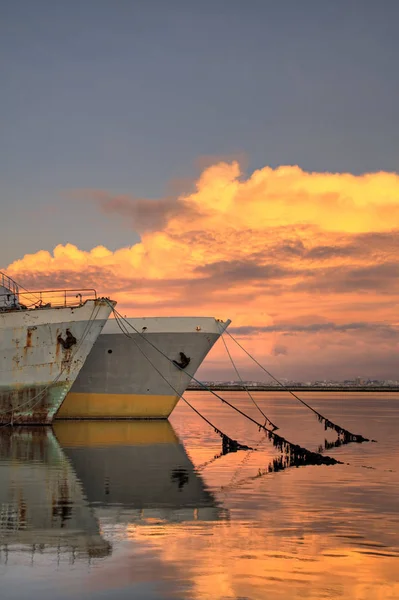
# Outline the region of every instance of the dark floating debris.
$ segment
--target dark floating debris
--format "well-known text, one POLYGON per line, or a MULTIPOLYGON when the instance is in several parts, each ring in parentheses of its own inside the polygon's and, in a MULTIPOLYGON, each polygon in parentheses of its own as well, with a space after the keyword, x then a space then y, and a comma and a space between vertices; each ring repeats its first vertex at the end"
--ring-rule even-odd
POLYGON ((287 453, 283 453, 279 456, 271 460, 266 468, 260 469, 256 475, 244 478, 236 482, 233 482, 228 485, 223 487, 224 490, 230 489, 230 490, 246 483, 260 478, 271 473, 282 471, 289 468, 305 466, 311 466, 343 464, 344 463, 333 458, 323 456, 318 453, 309 451, 303 448, 291 444, 291 452, 287 453))
POLYGON ((321 452, 335 448, 337 448, 352 442, 361 443, 364 441, 368 441, 375 442, 375 440, 367 440, 361 436, 357 436, 357 438, 363 438, 361 439, 350 439, 348 440, 346 436, 339 434, 337 439, 333 441, 329 441, 325 438, 324 445, 319 445, 318 451, 321 452))
POLYGON ((323 465, 328 465, 343 464, 342 462, 332 457, 322 455, 320 452, 314 452, 288 441, 284 438, 272 431, 265 429, 266 436, 282 454, 283 464, 287 464, 284 468, 288 466, 323 465))
POLYGON ((324 423, 325 430, 331 429, 336 431, 338 435, 338 439, 341 445, 347 444, 352 442, 361 443, 371 441, 367 438, 366 438, 359 434, 354 434, 329 420, 307 404, 302 400, 298 398, 302 403, 315 413, 317 418, 320 423, 324 423))
POLYGON ((246 445, 240 443, 219 431, 219 430, 215 429, 215 432, 222 436, 222 456, 232 452, 236 452, 239 450, 254 450, 254 449, 246 445))
POLYGON ((339 444, 335 447, 354 442, 358 443, 369 442, 376 442, 376 440, 371 440, 359 434, 355 434, 333 422, 324 416, 303 400, 296 394, 288 388, 274 376, 249 353, 234 337, 229 331, 226 332, 235 343, 270 377, 297 400, 315 414, 319 422, 324 424, 325 430, 330 429, 335 430, 338 435, 339 444))
MULTIPOLYGON (((296 463, 303 465, 309 464, 310 465, 323 465, 343 464, 341 462, 331 457, 325 456, 320 453, 314 452, 302 447, 287 440, 253 418, 245 413, 217 394, 213 392, 212 393, 224 403, 243 416, 258 426, 259 430, 263 430, 268 440, 283 454, 290 456, 292 464, 296 463)), ((220 431, 215 428, 215 431, 221 435, 223 435, 220 431)), ((251 448, 247 447, 245 449, 251 450, 251 448)))
POLYGON ((324 444, 324 445, 321 444, 318 448, 318 452, 321 453, 326 450, 330 450, 331 449, 340 447, 345 444, 344 443, 344 442, 341 438, 337 438, 339 439, 333 441, 329 441, 325 439, 324 444))
MULTIPOLYGON (((211 458, 197 466, 196 469, 198 472, 201 471, 224 456, 230 452, 225 452, 226 448, 222 445, 222 451, 216 454, 211 458)), ((241 446, 236 449, 238 450, 247 450, 246 459, 245 457, 244 461, 248 460, 248 459, 253 451, 257 451, 256 447, 254 448, 246 446, 241 446)), ((236 450, 229 450, 235 452, 236 450)))

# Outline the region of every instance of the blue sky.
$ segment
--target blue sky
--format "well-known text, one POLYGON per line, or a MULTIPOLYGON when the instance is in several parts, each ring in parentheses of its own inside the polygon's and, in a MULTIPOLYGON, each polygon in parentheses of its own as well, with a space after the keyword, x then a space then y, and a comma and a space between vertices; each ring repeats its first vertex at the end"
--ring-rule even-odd
POLYGON ((204 156, 245 156, 248 171, 267 165, 296 164, 307 170, 360 173, 368 171, 397 170, 399 155, 399 38, 398 34, 399 4, 396 0, 375 1, 269 0, 165 0, 94 0, 59 2, 52 0, 3 0, 0 27, 0 130, 1 266, 38 249, 52 250, 56 244, 70 242, 85 250, 102 243, 111 249, 133 244, 139 238, 131 228, 103 213, 90 201, 69 197, 66 191, 87 188, 154 198, 164 194, 170 180, 194 177, 197 158, 204 156))

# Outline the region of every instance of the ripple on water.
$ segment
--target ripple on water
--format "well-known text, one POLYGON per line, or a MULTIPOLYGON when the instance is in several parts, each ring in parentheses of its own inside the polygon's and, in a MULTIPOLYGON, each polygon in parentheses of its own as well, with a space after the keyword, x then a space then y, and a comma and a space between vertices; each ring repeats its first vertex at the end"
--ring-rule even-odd
MULTIPOLYGON (((399 535, 397 501, 399 490, 398 398, 377 395, 311 395, 315 408, 348 429, 379 440, 376 444, 354 444, 328 450, 329 454, 343 461, 344 465, 291 468, 277 473, 264 472, 277 453, 257 428, 202 393, 192 393, 189 400, 230 436, 257 449, 220 456, 221 439, 182 404, 178 406, 169 423, 59 423, 51 428, 1 431, 0 438, 0 573, 2 580, 2 600, 40 598, 114 598, 236 600, 319 598, 399 599, 398 563, 399 535)), ((259 394, 258 401, 271 419, 280 425, 279 433, 291 441, 314 450, 325 441, 326 433, 315 418, 282 394, 259 394)), ((254 411, 244 396, 238 393, 228 396, 242 410, 254 411)))

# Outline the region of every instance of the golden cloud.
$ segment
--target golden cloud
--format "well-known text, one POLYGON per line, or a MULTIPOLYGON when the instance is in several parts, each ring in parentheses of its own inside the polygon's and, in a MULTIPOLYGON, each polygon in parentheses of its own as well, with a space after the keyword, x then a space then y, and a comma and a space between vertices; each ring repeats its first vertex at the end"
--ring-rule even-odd
MULTIPOLYGON (((245 180, 237 162, 222 163, 206 168, 196 182, 191 193, 157 201, 114 195, 98 190, 79 190, 78 194, 87 198, 109 217, 128 219, 141 235, 140 243, 112 252, 101 245, 87 252, 71 244, 57 246, 52 253, 43 250, 16 261, 7 268, 8 273, 30 287, 96 287, 101 293, 115 297, 124 313, 143 314, 213 314, 234 319, 234 326, 261 326, 307 320, 311 324, 333 322, 339 325, 355 322, 397 322, 399 255, 399 176, 394 173, 379 172, 360 175, 329 173, 308 173, 296 166, 259 169, 245 180)), ((275 360, 287 360, 290 351, 278 352, 268 348, 275 360)), ((332 334, 318 330, 317 336, 332 334)), ((287 347, 284 341, 277 346, 287 347)))

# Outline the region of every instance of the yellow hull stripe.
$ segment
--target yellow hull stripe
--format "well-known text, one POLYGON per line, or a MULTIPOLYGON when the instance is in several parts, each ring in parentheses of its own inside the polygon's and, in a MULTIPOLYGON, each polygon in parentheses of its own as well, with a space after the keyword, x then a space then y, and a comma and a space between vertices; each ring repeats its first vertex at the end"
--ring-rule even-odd
POLYGON ((55 418, 98 419, 116 419, 120 418, 153 419, 167 419, 179 400, 178 396, 170 395, 121 394, 85 393, 72 393, 68 393, 55 418))
POLYGON ((164 444, 175 444, 179 443, 178 438, 168 420, 140 421, 105 421, 85 420, 72 422, 64 420, 53 423, 53 430, 59 442, 62 447, 87 447, 141 445, 164 444))

